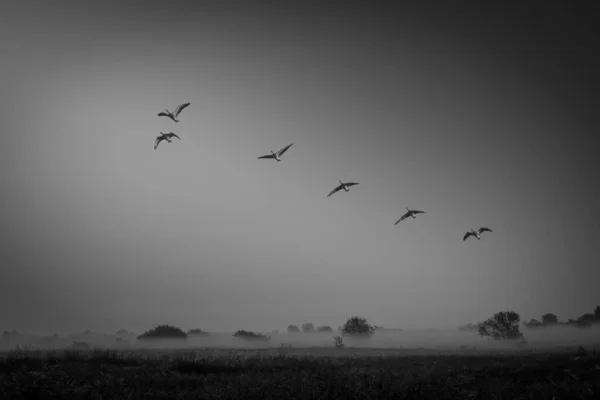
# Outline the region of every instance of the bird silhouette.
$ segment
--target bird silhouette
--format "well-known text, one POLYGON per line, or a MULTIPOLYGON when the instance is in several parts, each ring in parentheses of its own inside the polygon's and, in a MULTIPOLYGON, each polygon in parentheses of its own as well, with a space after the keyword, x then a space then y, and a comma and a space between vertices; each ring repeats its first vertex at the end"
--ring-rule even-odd
POLYGON ((347 182, 345 183, 340 180, 339 179, 340 185, 338 186, 329 193, 327 197, 329 197, 337 192, 342 189, 346 192, 350 191, 349 190, 349 187, 356 185, 360 184, 359 183, 353 182, 347 182))
POLYGON ((168 117, 174 121, 176 123, 180 121, 177 118, 178 116, 181 112, 183 110, 191 104, 190 102, 179 105, 174 112, 170 112, 167 108, 165 111, 167 112, 162 112, 157 115, 160 116, 164 116, 168 117))
POLYGON ((281 161, 280 157, 294 144, 292 143, 284 147, 277 152, 275 152, 271 151, 271 154, 258 157, 258 159, 274 159, 278 162, 279 162, 281 161))
POLYGON ((172 143, 171 138, 175 137, 181 140, 179 136, 172 132, 170 133, 166 133, 160 132, 161 134, 156 138, 154 148, 156 150, 159 144, 165 139, 168 143, 172 143))
POLYGON ((487 231, 492 232, 492 230, 488 228, 484 227, 482 227, 477 230, 474 230, 472 229, 464 235, 463 240, 464 241, 471 236, 473 236, 480 240, 480 236, 482 232, 486 232, 487 231))
POLYGON ((407 212, 403 215, 396 221, 394 225, 396 225, 407 218, 411 217, 414 219, 415 219, 417 214, 424 213, 424 211, 415 210, 411 210, 407 207, 405 207, 407 210, 407 212))

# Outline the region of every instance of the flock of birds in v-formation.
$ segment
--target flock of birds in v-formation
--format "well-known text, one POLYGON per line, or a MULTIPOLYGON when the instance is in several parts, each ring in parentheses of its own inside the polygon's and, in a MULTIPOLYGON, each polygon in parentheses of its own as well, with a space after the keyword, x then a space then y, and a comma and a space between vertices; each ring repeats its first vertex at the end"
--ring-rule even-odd
MULTIPOLYGON (((158 116, 164 116, 169 118, 176 123, 180 121, 177 118, 181 112, 191 104, 190 102, 179 105, 172 113, 167 109, 163 112, 159 112, 158 116)), ((280 163, 281 159, 281 156, 294 144, 292 143, 275 152, 271 151, 271 153, 257 158, 260 159, 273 159, 280 163)), ((179 136, 173 132, 167 133, 160 132, 160 135, 156 138, 154 147, 155 151, 162 141, 167 141, 168 143, 172 143, 172 138, 175 137, 181 140, 179 136)), ((472 236, 480 240, 482 232, 492 232, 492 230, 486 227, 482 227, 476 230, 472 229, 464 234, 463 241, 472 236)), ((340 184, 329 193, 327 197, 331 196, 342 189, 346 192, 349 192, 349 187, 360 184, 356 182, 345 182, 339 181, 340 184)), ((425 213, 424 211, 416 210, 412 210, 407 207, 406 206, 407 212, 398 219, 395 223, 395 225, 409 217, 415 219, 417 214, 425 213)))

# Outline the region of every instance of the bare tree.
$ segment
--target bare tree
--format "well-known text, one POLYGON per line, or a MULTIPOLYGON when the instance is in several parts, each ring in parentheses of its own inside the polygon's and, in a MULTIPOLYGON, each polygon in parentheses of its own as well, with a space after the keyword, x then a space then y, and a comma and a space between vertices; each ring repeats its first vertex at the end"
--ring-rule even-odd
POLYGON ((520 315, 514 311, 498 312, 491 318, 483 322, 479 327, 479 334, 482 336, 487 336, 496 340, 505 339, 522 339, 523 335, 519 329, 520 315))

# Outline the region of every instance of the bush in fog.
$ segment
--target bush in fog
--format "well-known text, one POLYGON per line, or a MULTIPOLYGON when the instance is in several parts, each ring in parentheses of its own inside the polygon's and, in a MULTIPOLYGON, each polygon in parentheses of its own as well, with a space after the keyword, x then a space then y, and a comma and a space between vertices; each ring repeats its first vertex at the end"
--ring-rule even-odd
POLYGON ((151 339, 187 339, 187 334, 179 328, 169 325, 159 325, 154 328, 138 336, 138 340, 151 339))
POLYGON ((317 328, 317 332, 324 333, 328 333, 333 331, 331 327, 329 326, 322 326, 317 328))
POLYGON ((240 338, 248 340, 270 340, 270 337, 259 333, 252 332, 252 331, 239 330, 232 335, 235 337, 240 338))
POLYGON ((314 325, 311 323, 306 323, 302 325, 302 331, 305 333, 313 333, 315 330, 314 325))
POLYGON ((596 320, 600 321, 600 305, 597 305, 594 311, 594 315, 596 319, 596 320))
POLYGON ((590 328, 592 325, 588 322, 584 320, 579 321, 581 320, 568 319, 568 321, 566 322, 559 322, 558 325, 562 326, 566 326, 580 328, 590 328))
POLYGON ((532 319, 528 322, 526 322, 524 323, 525 327, 530 328, 540 328, 545 327, 545 325, 544 323, 539 321, 540 320, 532 319))
POLYGON ((349 318, 346 322, 341 328, 342 335, 347 336, 360 336, 367 337, 372 336, 375 330, 372 326, 368 324, 366 319, 358 316, 354 316, 349 318))
POLYGON ((208 334, 208 332, 206 332, 200 329, 190 329, 187 333, 188 336, 207 336, 208 334))
POLYGON ((300 332, 300 330, 297 325, 289 325, 287 328, 288 333, 296 333, 300 332))
POLYGON ((542 322, 547 325, 556 324, 558 323, 558 318, 555 314, 551 313, 547 313, 542 316, 542 322))
POLYGON ((572 320, 574 319, 569 319, 568 323, 571 325, 572 325, 579 328, 591 328, 592 324, 591 321, 585 318, 584 319, 572 320))
POLYGON ((590 323, 590 324, 596 322, 596 318, 594 314, 589 313, 585 313, 578 318, 577 321, 583 322, 590 323))
POLYGON ((523 335, 520 331, 519 326, 520 318, 519 314, 513 311, 498 312, 492 317, 480 324, 478 332, 481 336, 487 336, 496 340, 505 339, 523 339, 523 335))
POLYGON ((343 337, 339 336, 334 336, 334 340, 333 343, 335 348, 344 348, 345 346, 345 344, 343 342, 343 337))

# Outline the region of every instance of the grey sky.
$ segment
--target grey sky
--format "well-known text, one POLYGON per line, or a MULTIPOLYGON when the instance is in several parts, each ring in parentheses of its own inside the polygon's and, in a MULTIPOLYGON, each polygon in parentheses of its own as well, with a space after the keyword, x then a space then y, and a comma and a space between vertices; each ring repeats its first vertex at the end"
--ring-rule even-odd
POLYGON ((280 3, 250 7, 224 2, 180 2, 179 8, 163 2, 58 2, 52 4, 27 2, 4 9, 0 21, 2 116, 4 123, 0 179, 4 207, 1 212, 0 328, 25 330, 144 329, 163 322, 212 330, 283 328, 291 323, 340 324, 350 315, 359 314, 376 323, 392 326, 442 326, 481 320, 498 311, 515 308, 526 319, 551 311, 566 319, 591 310, 597 303, 599 221, 591 206, 599 204, 597 146, 598 51, 589 12, 534 3, 528 8, 418 8, 304 7, 280 3), (190 101, 177 125, 156 113, 190 101), (151 149, 158 132, 176 132, 183 140, 151 149), (255 158, 294 142, 281 163, 255 158), (405 206, 425 210, 427 214, 393 225, 405 206), (360 185, 325 199, 339 179, 357 181, 360 185), (484 225, 495 231, 462 243, 464 231, 484 225))

